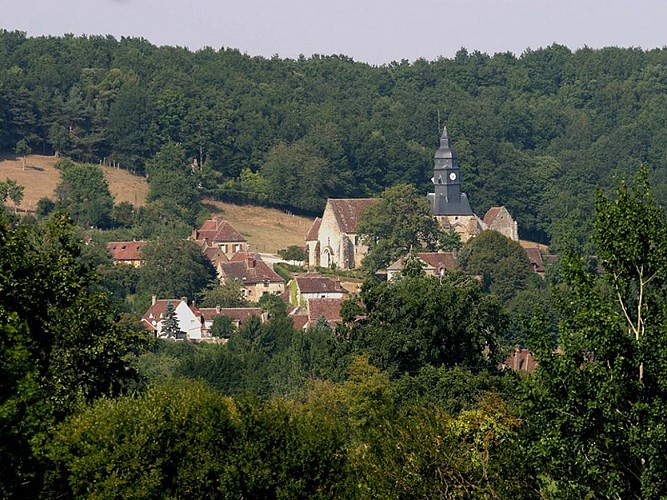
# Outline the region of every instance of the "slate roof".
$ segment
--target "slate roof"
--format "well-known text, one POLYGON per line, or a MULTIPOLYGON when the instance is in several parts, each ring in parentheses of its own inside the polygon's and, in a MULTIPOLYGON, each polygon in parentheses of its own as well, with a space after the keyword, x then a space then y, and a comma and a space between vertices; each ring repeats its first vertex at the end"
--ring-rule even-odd
POLYGON ((112 260, 142 260, 141 248, 147 243, 144 241, 129 241, 127 242, 111 242, 107 243, 107 248, 111 254, 112 260))
POLYGON ((198 241, 203 240, 207 240, 214 243, 217 242, 247 242, 246 238, 241 235, 233 226, 223 218, 218 216, 204 222, 200 229, 193 231, 193 238, 198 241))
POLYGON ((314 221, 306 235, 306 241, 313 241, 318 240, 319 232, 321 224, 321 218, 317 217, 314 221))
POLYGON ((356 234, 357 228, 359 224, 359 216, 363 210, 377 202, 379 198, 361 198, 357 199, 329 199, 328 202, 341 231, 350 234, 356 234))
POLYGON ((348 293, 341 285, 340 282, 327 277, 325 277, 315 273, 309 273, 295 278, 297 286, 301 293, 316 293, 337 292, 348 293))

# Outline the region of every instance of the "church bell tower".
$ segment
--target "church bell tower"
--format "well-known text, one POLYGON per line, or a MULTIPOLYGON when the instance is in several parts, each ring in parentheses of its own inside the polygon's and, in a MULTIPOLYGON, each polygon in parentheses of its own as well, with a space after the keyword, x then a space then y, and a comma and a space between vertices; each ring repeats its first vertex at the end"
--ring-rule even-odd
POLYGON ((460 181, 460 172, 457 154, 451 143, 445 126, 440 141, 440 146, 434 157, 434 175, 432 179, 435 192, 428 195, 433 215, 474 215, 467 198, 466 194, 461 192, 460 181))

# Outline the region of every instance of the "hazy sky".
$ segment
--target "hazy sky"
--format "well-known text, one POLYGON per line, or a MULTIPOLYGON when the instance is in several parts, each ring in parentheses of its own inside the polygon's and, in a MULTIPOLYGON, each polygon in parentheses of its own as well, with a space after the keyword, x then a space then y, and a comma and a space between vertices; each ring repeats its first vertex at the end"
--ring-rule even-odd
POLYGON ((667 46, 667 0, 290 0, 0 0, 0 28, 24 31, 30 36, 72 34, 105 35, 142 37, 157 45, 180 45, 195 50, 207 46, 237 48, 246 54, 292 58, 317 54, 345 54, 358 61, 380 64, 406 59, 452 57, 460 47, 490 53, 509 51, 519 55, 527 48, 537 49, 556 42, 575 49, 585 45, 595 48, 610 46, 650 48, 667 46))

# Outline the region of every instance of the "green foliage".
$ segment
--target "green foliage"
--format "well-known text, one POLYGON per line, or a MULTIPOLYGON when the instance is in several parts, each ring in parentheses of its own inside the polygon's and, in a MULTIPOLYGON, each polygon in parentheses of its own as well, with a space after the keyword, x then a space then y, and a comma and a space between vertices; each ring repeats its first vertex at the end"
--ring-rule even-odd
POLYGON ((278 250, 278 254, 282 259, 292 261, 299 261, 301 262, 307 260, 307 255, 305 249, 301 246, 293 245, 289 245, 286 249, 282 249, 278 250))
POLYGON ((61 169, 61 180, 56 188, 57 204, 58 208, 67 211, 77 223, 84 227, 96 227, 105 228, 111 225, 111 211, 113 207, 113 199, 102 171, 98 166, 85 164, 81 165, 70 165, 62 164, 61 169))
POLYGON ((173 340, 179 339, 184 337, 184 332, 181 331, 173 302, 169 301, 166 307, 164 317, 162 321, 162 327, 161 334, 166 337, 173 340))
POLYGON ((15 207, 19 205, 23 199, 23 195, 24 187, 20 185, 14 180, 8 178, 4 181, 0 181, 0 199, 4 205, 10 198, 15 207))
POLYGON ((641 170, 631 190, 624 181, 618 185, 616 198, 612 200, 599 194, 595 238, 604 268, 603 282, 577 259, 570 259, 564 269, 565 285, 560 288, 558 305, 562 316, 559 346, 563 352, 556 354, 543 325, 536 323, 534 345, 540 365, 535 383, 531 388, 526 411, 531 415, 531 453, 534 457, 545 489, 560 497, 604 496, 656 498, 667 495, 667 486, 660 471, 666 467, 664 450, 667 445, 661 413, 667 408, 665 397, 667 365, 664 321, 665 245, 667 226, 663 210, 654 204, 646 170, 641 170))
POLYGON ((176 239, 159 239, 148 243, 142 247, 143 264, 139 269, 139 278, 137 289, 139 293, 167 298, 195 297, 215 278, 215 271, 209 261, 202 256, 201 250, 195 242, 176 239))
POLYGON ((511 240, 497 231, 484 231, 478 236, 468 241, 460 253, 459 258, 460 266, 470 275, 481 275, 484 290, 499 296, 504 303, 510 300, 517 292, 525 289, 531 273, 528 257, 520 244, 511 240))
POLYGON ((378 202, 367 208, 361 215, 357 230, 368 247, 368 253, 363 262, 364 267, 372 271, 385 268, 395 260, 405 255, 412 249, 424 248, 428 250, 434 250, 440 238, 442 231, 436 219, 432 216, 426 199, 413 185, 401 184, 385 190, 378 202))
POLYGON ((217 315, 214 319, 210 332, 212 337, 227 339, 229 339, 235 331, 235 327, 231 318, 221 315, 217 315))
POLYGON ((215 307, 219 306, 224 308, 245 307, 249 306, 248 301, 243 297, 242 290, 242 284, 236 280, 227 280, 220 284, 214 284, 210 285, 201 293, 200 304, 203 307, 215 307))
POLYGON ((368 353, 372 362, 393 375, 414 374, 426 365, 441 366, 464 365, 476 370, 492 365, 492 357, 498 355, 498 343, 503 334, 506 320, 494 298, 483 294, 480 285, 472 278, 459 273, 436 277, 422 275, 408 276, 389 282, 365 283, 361 293, 361 300, 366 310, 365 318, 352 326, 348 334, 354 350, 368 353))
POLYGON ((97 281, 90 264, 81 258, 80 242, 74 237, 74 224, 64 214, 58 213, 41 225, 12 228, 0 217, 0 322, 3 333, 0 343, 0 441, 3 447, 3 466, 12 467, 0 475, 0 490, 5 497, 26 497, 38 491, 43 480, 44 465, 41 456, 50 426, 76 410, 81 404, 101 396, 117 394, 134 375, 126 357, 131 347, 139 347, 145 337, 116 324, 108 296, 91 290, 97 281))

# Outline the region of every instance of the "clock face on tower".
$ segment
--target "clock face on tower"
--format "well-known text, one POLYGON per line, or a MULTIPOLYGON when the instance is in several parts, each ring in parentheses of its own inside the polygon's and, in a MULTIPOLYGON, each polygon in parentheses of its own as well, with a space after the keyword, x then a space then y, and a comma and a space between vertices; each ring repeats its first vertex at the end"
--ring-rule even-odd
POLYGON ((456 180, 457 175, 456 174, 455 172, 451 172, 449 175, 449 177, 452 181, 456 180))

